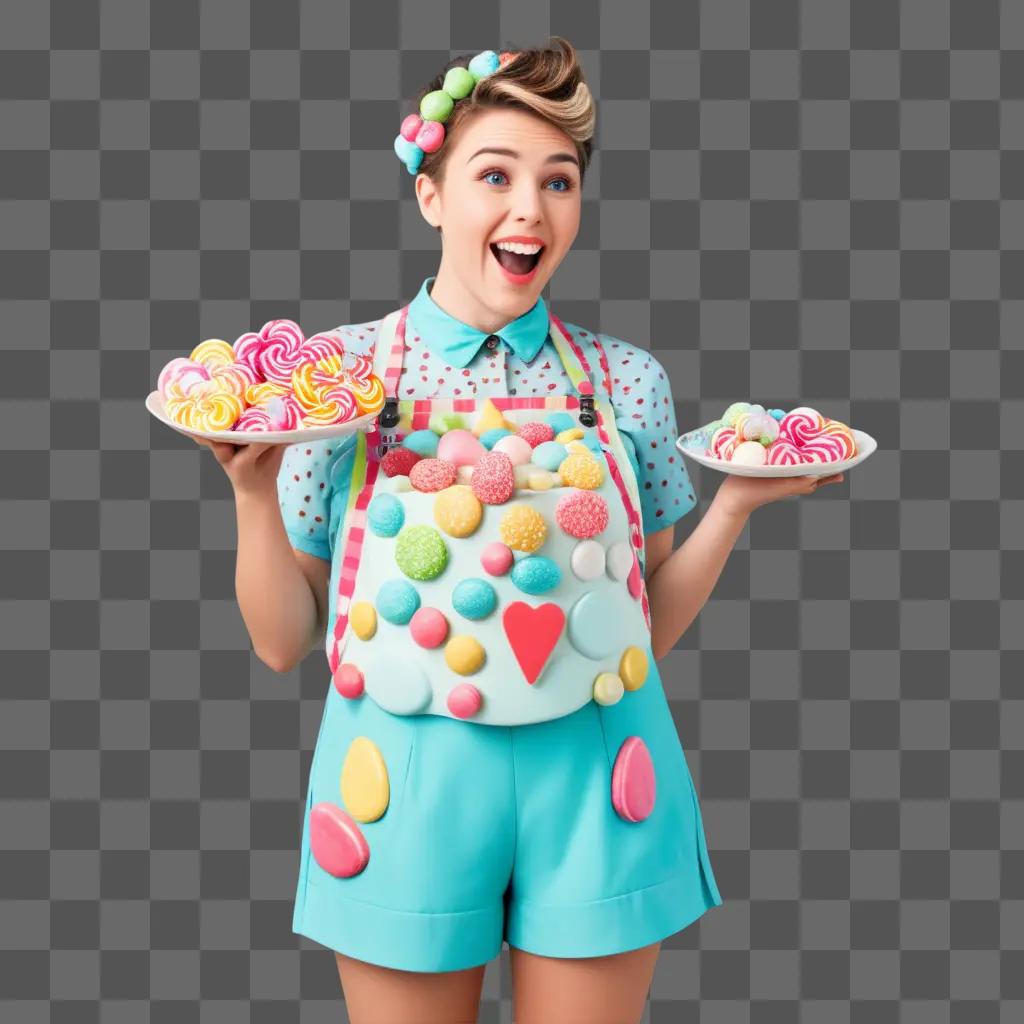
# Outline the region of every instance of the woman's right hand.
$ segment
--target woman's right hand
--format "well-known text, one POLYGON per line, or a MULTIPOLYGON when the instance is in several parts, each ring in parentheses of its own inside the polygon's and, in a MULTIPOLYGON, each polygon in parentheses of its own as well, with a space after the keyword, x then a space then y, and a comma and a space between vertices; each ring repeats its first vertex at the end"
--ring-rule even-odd
POLYGON ((210 449, 230 480, 236 496, 247 496, 271 493, 277 495, 277 477, 288 445, 267 443, 233 444, 229 442, 217 442, 193 436, 195 443, 210 449))

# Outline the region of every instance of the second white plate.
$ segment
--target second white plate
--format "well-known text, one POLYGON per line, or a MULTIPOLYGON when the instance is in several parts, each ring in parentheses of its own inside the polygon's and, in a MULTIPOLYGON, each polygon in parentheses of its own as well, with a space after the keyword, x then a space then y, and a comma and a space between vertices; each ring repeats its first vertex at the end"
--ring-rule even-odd
POLYGON ((705 467, 725 473, 750 477, 830 476, 853 468, 862 462, 878 448, 874 438, 862 431, 851 428, 857 447, 857 453, 853 458, 837 462, 819 463, 802 463, 798 465, 769 465, 751 466, 734 463, 704 454, 706 441, 701 434, 701 427, 680 436, 675 445, 683 454, 705 467), (688 439, 691 446, 687 447, 688 439))

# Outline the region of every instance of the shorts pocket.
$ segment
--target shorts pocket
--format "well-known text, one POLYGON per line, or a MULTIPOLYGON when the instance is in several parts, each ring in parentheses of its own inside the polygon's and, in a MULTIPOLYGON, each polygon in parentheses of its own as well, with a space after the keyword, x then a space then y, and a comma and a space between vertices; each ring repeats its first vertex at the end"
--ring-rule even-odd
POLYGON ((361 820, 353 814, 360 829, 372 830, 395 818, 404 795, 412 758, 416 728, 410 717, 394 715, 382 709, 366 694, 354 700, 342 697, 332 686, 325 712, 325 720, 318 743, 314 781, 314 803, 327 801, 336 804, 350 813, 357 809, 353 800, 372 805, 374 794, 380 789, 379 762, 383 761, 387 802, 382 813, 370 820, 361 820), (353 806, 348 806, 343 793, 343 774, 345 778, 345 789, 353 806))

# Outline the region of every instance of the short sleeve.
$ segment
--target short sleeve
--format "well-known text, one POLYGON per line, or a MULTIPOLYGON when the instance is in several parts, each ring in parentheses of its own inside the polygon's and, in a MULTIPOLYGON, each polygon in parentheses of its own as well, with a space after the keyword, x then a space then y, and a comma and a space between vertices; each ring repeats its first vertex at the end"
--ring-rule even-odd
MULTIPOLYGON (((356 445, 356 435, 291 445, 285 452, 277 479, 278 498, 286 531, 293 546, 328 562, 332 559, 334 538, 348 499, 356 445)), ((363 324, 341 326, 334 329, 343 339, 346 354, 373 355, 379 321, 370 321, 363 324)))
POLYGON ((293 546, 310 554, 328 561, 332 559, 331 510, 337 488, 347 486, 340 478, 345 456, 354 446, 354 436, 294 444, 285 451, 277 479, 278 497, 285 529, 293 546))
POLYGON ((679 434, 670 380, 662 364, 649 352, 610 336, 600 335, 612 376, 612 402, 616 412, 616 424, 638 480, 644 534, 656 532, 673 524, 696 506, 697 500, 683 457, 675 445, 679 434))

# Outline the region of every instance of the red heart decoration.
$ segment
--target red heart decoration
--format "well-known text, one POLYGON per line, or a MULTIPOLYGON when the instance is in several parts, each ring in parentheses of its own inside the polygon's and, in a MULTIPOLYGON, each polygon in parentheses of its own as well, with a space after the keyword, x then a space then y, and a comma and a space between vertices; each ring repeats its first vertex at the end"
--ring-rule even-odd
POLYGON ((503 611, 503 626, 517 661, 527 680, 531 685, 535 682, 561 635, 565 622, 565 613, 558 604, 548 603, 534 607, 522 601, 513 601, 503 611))

